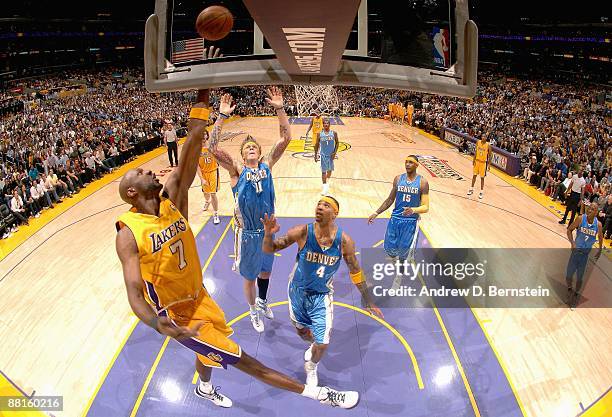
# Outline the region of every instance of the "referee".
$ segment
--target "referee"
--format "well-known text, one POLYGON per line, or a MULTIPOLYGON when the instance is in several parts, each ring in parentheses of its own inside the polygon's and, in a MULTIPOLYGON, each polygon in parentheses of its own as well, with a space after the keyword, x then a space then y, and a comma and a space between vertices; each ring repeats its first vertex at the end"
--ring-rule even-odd
POLYGON ((170 120, 165 120, 163 136, 164 143, 167 147, 168 156, 171 167, 178 166, 178 156, 177 135, 175 130, 170 120))

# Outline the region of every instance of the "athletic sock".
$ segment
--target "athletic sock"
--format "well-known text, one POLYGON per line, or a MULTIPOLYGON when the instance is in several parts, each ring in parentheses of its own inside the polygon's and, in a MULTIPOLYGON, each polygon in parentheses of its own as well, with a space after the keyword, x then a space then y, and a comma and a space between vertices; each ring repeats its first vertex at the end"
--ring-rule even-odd
POLYGON ((259 277, 257 279, 258 292, 259 296, 260 299, 267 300, 267 294, 269 283, 269 279, 263 279, 259 277))
POLYGON ((202 392, 206 393, 210 393, 213 391, 213 387, 210 381, 206 382, 205 382, 201 380, 200 381, 199 387, 202 392))

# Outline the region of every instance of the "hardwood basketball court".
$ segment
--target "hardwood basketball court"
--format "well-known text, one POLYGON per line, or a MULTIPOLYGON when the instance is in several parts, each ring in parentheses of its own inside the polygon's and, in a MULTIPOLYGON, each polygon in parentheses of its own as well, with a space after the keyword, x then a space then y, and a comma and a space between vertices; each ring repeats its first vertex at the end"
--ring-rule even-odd
MULTIPOLYGON (((119 261, 115 253, 115 219, 128 208, 118 197, 118 180, 127 168, 121 168, 110 182, 54 219, 33 235, 0 262, 0 347, 0 369, 27 393, 64 396, 64 410, 56 416, 79 416, 86 412, 116 357, 138 322, 128 305, 119 261)), ((487 176, 484 200, 466 196, 472 167, 471 161, 449 146, 416 129, 376 119, 342 118, 343 124, 332 126, 342 143, 329 191, 341 202, 340 218, 350 218, 355 227, 367 227, 367 218, 388 195, 393 177, 403 171, 403 160, 407 154, 435 157, 463 176, 465 180, 434 177, 420 165, 419 171, 430 183, 430 210, 419 225, 433 247, 480 248, 564 248, 568 246, 564 228, 551 211, 513 186, 505 174, 493 171, 487 176)), ((580 404, 589 405, 608 389, 612 375, 607 364, 612 354, 612 316, 609 309, 578 309, 573 312, 560 304, 559 308, 533 309, 476 309, 474 313, 502 367, 525 416, 573 416, 580 412, 580 404)), ((308 143, 299 139, 308 126, 294 124, 292 131, 293 142, 273 171, 275 181, 277 216, 311 218, 321 189, 320 168, 308 155, 308 143)), ((263 144, 264 153, 279 136, 277 118, 239 118, 226 124, 224 132, 248 132, 263 144)), ((197 177, 190 192, 189 219, 194 232, 204 228, 198 239, 206 240, 212 223, 206 224, 211 212, 202 212, 203 198, 197 177)), ((221 171, 220 216, 231 216, 233 208, 228 175, 221 171)), ((169 171, 167 157, 162 154, 141 166, 167 178, 169 171)), ((239 133, 220 145, 236 155, 243 135, 239 133)), ((271 286, 285 288, 287 277, 273 272, 271 286)), ((466 363, 460 340, 454 339, 458 363, 466 363)), ((232 260, 216 257, 212 262, 228 264, 232 260)), ((480 415, 505 415, 480 409, 480 415)), ((610 262, 604 255, 601 260, 609 270, 610 262)), ((214 240, 224 231, 216 230, 214 240)))

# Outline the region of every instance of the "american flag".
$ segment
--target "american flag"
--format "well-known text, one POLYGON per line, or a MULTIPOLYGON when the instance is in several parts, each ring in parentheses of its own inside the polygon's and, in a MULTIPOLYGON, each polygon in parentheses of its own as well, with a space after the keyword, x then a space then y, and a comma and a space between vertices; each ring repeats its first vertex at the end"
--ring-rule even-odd
POLYGON ((201 38, 192 39, 184 40, 173 42, 172 58, 172 62, 175 63, 203 59, 204 55, 204 40, 201 38))

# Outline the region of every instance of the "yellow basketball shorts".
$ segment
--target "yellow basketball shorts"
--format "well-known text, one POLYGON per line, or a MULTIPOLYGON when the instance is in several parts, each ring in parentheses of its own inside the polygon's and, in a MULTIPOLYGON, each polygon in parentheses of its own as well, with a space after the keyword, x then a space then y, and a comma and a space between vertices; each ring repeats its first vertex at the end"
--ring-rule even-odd
POLYGON ((202 191, 205 193, 215 193, 219 191, 219 169, 217 168, 216 170, 208 172, 202 172, 203 179, 202 186, 202 191))
POLYGON ((473 175, 479 175, 480 177, 484 177, 486 176, 487 168, 488 163, 485 161, 480 161, 476 160, 473 167, 473 175))
POLYGON ((237 363, 241 356, 241 347, 234 341, 229 338, 234 331, 227 325, 224 312, 211 297, 207 294, 206 290, 202 290, 197 300, 176 305, 171 308, 170 317, 175 325, 192 327, 198 323, 203 323, 203 326, 199 329, 198 336, 177 341, 196 353, 200 362, 206 366, 220 368, 225 368, 229 365, 237 363))

